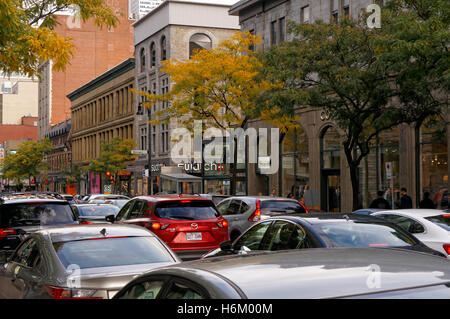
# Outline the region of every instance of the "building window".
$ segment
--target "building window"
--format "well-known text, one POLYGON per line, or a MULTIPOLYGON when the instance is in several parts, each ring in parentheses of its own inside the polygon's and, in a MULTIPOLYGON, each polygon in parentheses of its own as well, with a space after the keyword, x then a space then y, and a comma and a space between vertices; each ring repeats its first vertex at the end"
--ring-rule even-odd
POLYGON ((208 50, 212 48, 212 42, 210 38, 206 35, 204 34, 198 33, 193 35, 192 35, 189 41, 189 59, 190 59, 192 55, 201 50, 208 50))
POLYGON ((280 33, 279 41, 282 42, 286 40, 286 31, 285 33, 286 28, 286 24, 285 17, 283 17, 279 19, 279 35, 280 33))
MULTIPOLYGON (((164 78, 166 79, 162 79, 161 88, 161 94, 165 94, 168 93, 169 89, 168 78, 164 78)), ((163 101, 162 104, 162 109, 164 109, 168 106, 168 102, 167 101, 163 101)))
MULTIPOLYGON (((252 44, 249 46, 249 50, 253 52, 255 51, 255 46, 256 45, 252 44)), ((255 33, 255 30, 253 29, 248 31, 250 32, 250 35, 251 33, 254 37, 255 33)))
POLYGON ((342 12, 344 16, 349 16, 350 14, 350 6, 349 4, 350 0, 342 0, 342 12))
POLYGON ((141 128, 141 150, 146 150, 148 149, 147 136, 147 128, 141 128))
POLYGON ((156 47, 154 42, 152 42, 150 48, 150 59, 151 67, 155 67, 156 63, 156 47))
POLYGON ((162 36, 161 41, 161 61, 166 60, 167 58, 167 46, 166 37, 164 36, 162 36))
POLYGON ((310 21, 310 9, 309 5, 306 6, 301 8, 300 15, 300 22, 303 23, 309 23, 310 21))
POLYGON ((146 61, 145 60, 145 50, 143 47, 140 52, 140 56, 141 68, 141 72, 144 72, 145 70, 146 61))
POLYGON ((331 16, 330 23, 338 23, 339 15, 339 0, 330 0, 331 4, 331 16))
POLYGON ((271 24, 271 33, 270 31, 271 37, 271 45, 276 45, 277 43, 277 30, 276 26, 277 22, 276 21, 272 21, 271 24))
POLYGON ((168 133, 168 124, 161 124, 161 146, 160 148, 162 153, 167 153, 169 148, 168 133))

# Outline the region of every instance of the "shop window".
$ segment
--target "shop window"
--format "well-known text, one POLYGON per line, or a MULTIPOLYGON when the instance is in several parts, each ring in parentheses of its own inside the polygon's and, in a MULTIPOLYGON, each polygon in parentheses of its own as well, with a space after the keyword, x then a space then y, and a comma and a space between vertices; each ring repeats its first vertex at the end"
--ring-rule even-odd
POLYGON ((435 116, 424 121, 420 127, 420 132, 419 136, 420 140, 420 198, 422 200, 425 192, 431 193, 429 197, 434 203, 437 209, 448 208, 448 152, 446 122, 439 116, 435 116))
POLYGON ((193 54, 200 50, 208 50, 212 48, 212 42, 210 38, 206 35, 204 34, 198 33, 191 36, 191 37, 189 41, 189 59, 191 58, 193 54))
POLYGON ((340 138, 339 134, 335 128, 329 125, 322 134, 321 144, 322 162, 322 168, 329 169, 340 169, 340 149, 341 145, 340 138))

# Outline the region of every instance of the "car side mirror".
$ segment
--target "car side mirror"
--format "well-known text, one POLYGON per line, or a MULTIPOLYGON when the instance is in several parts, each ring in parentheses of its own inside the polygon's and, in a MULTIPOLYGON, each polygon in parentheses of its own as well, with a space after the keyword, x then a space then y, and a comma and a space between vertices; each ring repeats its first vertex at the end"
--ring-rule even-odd
POLYGON ((220 244, 220 249, 223 251, 231 251, 232 249, 232 242, 230 241, 225 241, 220 244))
POLYGON ((105 219, 107 222, 114 223, 115 221, 115 215, 109 215, 105 217, 105 219))

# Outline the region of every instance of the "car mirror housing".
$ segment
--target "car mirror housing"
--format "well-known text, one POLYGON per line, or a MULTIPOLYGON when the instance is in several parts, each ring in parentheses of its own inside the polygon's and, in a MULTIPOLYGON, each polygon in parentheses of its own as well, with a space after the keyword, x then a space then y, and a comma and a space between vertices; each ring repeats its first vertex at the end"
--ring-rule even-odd
POLYGON ((220 249, 223 251, 231 251, 232 249, 232 242, 230 241, 225 241, 220 244, 220 249))
POLYGON ((113 215, 109 215, 105 217, 105 219, 107 222, 114 223, 115 219, 115 216, 113 215))

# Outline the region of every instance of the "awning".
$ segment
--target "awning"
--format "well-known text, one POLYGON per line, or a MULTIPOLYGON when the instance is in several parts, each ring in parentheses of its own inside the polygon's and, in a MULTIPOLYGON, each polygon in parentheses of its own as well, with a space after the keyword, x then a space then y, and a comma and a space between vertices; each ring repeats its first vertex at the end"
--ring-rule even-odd
POLYGON ((201 182, 201 177, 199 177, 191 175, 184 173, 175 173, 171 174, 165 173, 167 174, 162 174, 161 173, 160 178, 164 178, 170 180, 180 182, 201 182))

